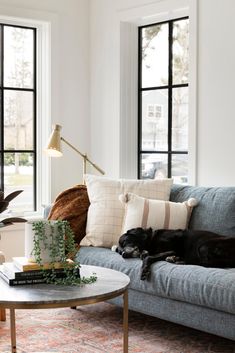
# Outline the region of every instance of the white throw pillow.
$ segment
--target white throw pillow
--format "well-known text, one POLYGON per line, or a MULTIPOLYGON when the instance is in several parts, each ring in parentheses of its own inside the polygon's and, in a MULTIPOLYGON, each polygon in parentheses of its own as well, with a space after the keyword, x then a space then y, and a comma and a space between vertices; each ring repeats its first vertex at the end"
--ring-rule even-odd
POLYGON ((196 199, 192 198, 182 203, 178 202, 174 202, 157 200, 151 200, 146 198, 140 197, 136 195, 131 193, 130 193, 120 195, 119 199, 125 206, 125 212, 122 230, 122 234, 126 233, 130 229, 139 227, 143 228, 147 228, 151 227, 153 230, 160 229, 186 229, 192 212, 193 207, 197 205, 196 199))
POLYGON ((86 235, 82 240, 80 244, 82 246, 98 246, 111 248, 113 244, 116 244, 121 234, 124 212, 124 205, 119 200, 119 194, 124 193, 131 192, 147 198, 163 200, 169 200, 170 191, 173 179, 138 180, 128 180, 123 179, 115 180, 100 176, 90 175, 85 175, 85 179, 90 203, 87 220, 86 235))

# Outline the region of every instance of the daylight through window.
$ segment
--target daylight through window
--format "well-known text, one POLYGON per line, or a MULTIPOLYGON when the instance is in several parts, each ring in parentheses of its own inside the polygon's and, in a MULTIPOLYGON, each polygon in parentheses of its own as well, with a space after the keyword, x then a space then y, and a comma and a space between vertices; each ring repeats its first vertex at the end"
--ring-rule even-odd
POLYGON ((34 211, 36 208, 36 29, 32 28, 10 25, 0 24, 0 87, 1 116, 0 133, 0 159, 1 183, 0 187, 6 195, 14 191, 20 189, 24 191, 11 203, 11 210, 19 212, 28 211, 34 211))
POLYGON ((144 26, 139 28, 139 95, 138 99, 139 105, 139 149, 138 153, 139 161, 138 172, 140 178, 145 178, 172 177, 175 183, 188 183, 188 108, 189 44, 189 18, 181 18, 151 25, 144 26))

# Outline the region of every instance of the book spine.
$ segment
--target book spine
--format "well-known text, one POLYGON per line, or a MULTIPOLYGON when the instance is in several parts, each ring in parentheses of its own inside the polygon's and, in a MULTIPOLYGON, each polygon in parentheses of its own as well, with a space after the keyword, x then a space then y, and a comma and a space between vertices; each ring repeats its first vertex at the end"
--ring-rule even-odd
POLYGON ((23 285, 32 284, 39 284, 44 283, 46 282, 45 278, 37 279, 18 280, 14 279, 10 279, 2 272, 0 272, 0 277, 9 284, 9 286, 23 285))
MULTIPOLYGON (((33 278, 42 277, 43 273, 43 270, 33 270, 35 271, 18 272, 15 273, 15 279, 28 279, 33 278)), ((54 270, 56 275, 60 275, 60 274, 64 273, 64 270, 62 269, 56 269, 54 270)), ((45 270, 45 273, 50 273, 49 271, 45 270)))
POLYGON ((23 265, 18 263, 14 261, 14 264, 20 271, 25 272, 36 270, 39 271, 40 269, 40 267, 36 265, 23 265))
POLYGON ((9 279, 9 285, 12 286, 22 285, 33 284, 39 284, 44 283, 46 282, 45 278, 42 278, 38 279, 24 279, 26 280, 9 279))

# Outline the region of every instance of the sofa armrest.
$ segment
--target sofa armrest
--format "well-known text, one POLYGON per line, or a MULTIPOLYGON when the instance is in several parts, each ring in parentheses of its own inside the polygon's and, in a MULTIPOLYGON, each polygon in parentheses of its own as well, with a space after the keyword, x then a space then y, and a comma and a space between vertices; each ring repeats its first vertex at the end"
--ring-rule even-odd
POLYGON ((43 214, 43 218, 46 219, 47 219, 51 209, 53 205, 52 203, 51 205, 47 205, 44 207, 43 214))

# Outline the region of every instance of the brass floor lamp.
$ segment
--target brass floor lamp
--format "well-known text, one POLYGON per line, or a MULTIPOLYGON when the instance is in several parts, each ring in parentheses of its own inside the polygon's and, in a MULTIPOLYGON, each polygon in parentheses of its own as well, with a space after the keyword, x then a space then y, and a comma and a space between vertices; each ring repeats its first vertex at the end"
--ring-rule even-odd
POLYGON ((61 136, 60 132, 62 127, 57 124, 53 126, 53 130, 51 134, 49 139, 48 144, 45 150, 47 154, 51 157, 62 157, 61 140, 71 148, 83 158, 83 184, 84 182, 84 174, 86 174, 87 170, 87 163, 88 163, 94 168, 102 174, 106 173, 98 166, 90 160, 87 155, 82 153, 75 147, 69 142, 61 136))

